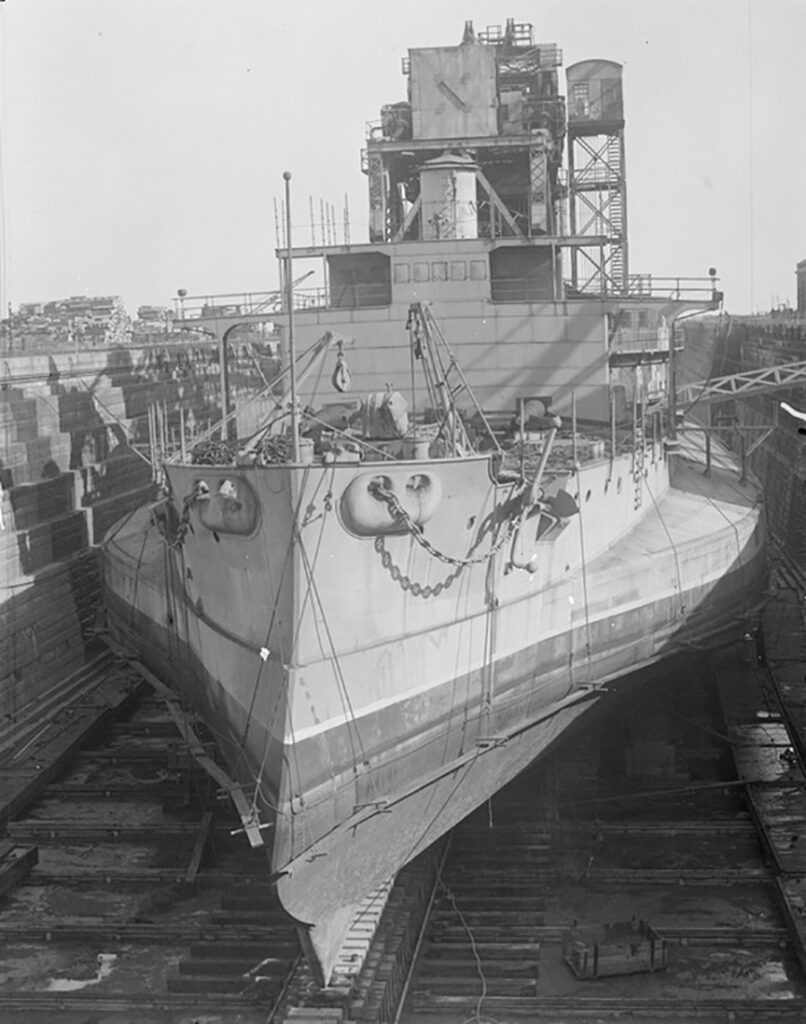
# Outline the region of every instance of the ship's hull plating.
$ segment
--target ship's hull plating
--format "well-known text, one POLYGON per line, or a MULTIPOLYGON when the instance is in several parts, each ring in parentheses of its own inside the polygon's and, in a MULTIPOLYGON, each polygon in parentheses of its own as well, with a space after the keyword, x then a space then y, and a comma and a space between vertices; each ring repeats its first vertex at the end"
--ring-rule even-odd
MULTIPOLYGON (((281 901, 298 922, 320 981, 327 978, 346 928, 361 898, 521 771, 594 700, 601 683, 688 647, 712 644, 745 625, 763 581, 763 527, 753 484, 741 483, 728 460, 707 479, 698 464, 681 460, 672 474, 661 457, 639 482, 622 475, 629 462, 597 466, 576 476, 581 512, 562 528, 536 542, 515 529, 499 543, 513 495, 494 486, 479 465, 417 464, 418 473, 440 474, 443 505, 426 528, 434 550, 467 550, 455 524, 468 522, 478 552, 484 532, 490 557, 462 570, 445 589, 413 595, 413 581, 436 587, 455 570, 406 536, 386 535, 383 547, 346 529, 341 498, 366 467, 275 469, 249 478, 263 512, 251 535, 227 536, 191 512, 188 536, 172 553, 145 517, 111 533, 106 548, 109 609, 114 626, 158 674, 169 676, 214 726, 233 771, 255 797, 263 819, 274 819, 273 862, 281 901), (298 515, 297 563, 283 513, 298 515), (533 547, 539 554, 536 574, 515 568, 533 547), (585 496, 599 487, 603 496, 595 514, 585 496)), ((224 467, 178 467, 172 478, 178 506, 202 474, 211 488, 237 477, 224 467)))

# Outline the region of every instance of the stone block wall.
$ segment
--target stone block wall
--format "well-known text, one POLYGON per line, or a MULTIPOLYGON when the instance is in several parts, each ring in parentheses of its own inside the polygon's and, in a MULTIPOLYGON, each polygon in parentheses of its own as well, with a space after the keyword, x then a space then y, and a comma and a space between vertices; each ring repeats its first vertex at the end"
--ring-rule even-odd
MULTIPOLYGON (((0 366, 0 733, 35 712, 38 703, 55 695, 68 677, 80 670, 97 644, 92 635, 101 593, 98 552, 95 546, 120 517, 157 496, 152 469, 141 453, 148 453, 148 408, 158 401, 176 435, 181 417, 199 431, 220 417, 218 352, 215 344, 195 343, 139 348, 133 347, 6 357, 0 366)), ((232 351, 232 395, 245 396, 262 388, 268 367, 258 365, 251 351, 232 351)))

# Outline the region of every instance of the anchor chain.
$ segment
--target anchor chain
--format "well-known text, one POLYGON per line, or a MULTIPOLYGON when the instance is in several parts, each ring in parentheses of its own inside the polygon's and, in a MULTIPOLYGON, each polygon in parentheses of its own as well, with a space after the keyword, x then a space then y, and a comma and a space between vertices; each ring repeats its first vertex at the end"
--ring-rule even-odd
POLYGON ((458 566, 443 580, 435 584, 423 585, 416 581, 412 581, 393 561, 390 553, 386 548, 383 535, 378 535, 375 539, 374 547, 381 557, 382 564, 394 581, 399 582, 403 591, 409 591, 416 597, 428 598, 437 595, 451 586, 464 569, 463 565, 458 566))
POLYGON ((190 520, 190 510, 197 500, 210 492, 204 483, 200 481, 189 494, 185 496, 182 502, 182 511, 173 537, 170 536, 167 521, 168 517, 155 514, 154 520, 155 524, 171 550, 178 551, 182 546, 188 531, 191 527, 190 520))
POLYGON ((395 581, 400 583, 403 590, 409 590, 416 596, 431 597, 448 588, 466 567, 488 563, 510 539, 525 514, 525 505, 520 514, 508 520, 506 528, 490 550, 480 555, 468 558, 456 558, 440 551, 425 537, 422 527, 414 521, 393 492, 386 488, 378 481, 373 481, 369 486, 369 491, 376 499, 385 502, 392 517, 404 525, 411 535, 431 556, 444 563, 453 566, 454 570, 442 582, 432 585, 423 585, 412 580, 393 563, 392 558, 386 547, 383 535, 376 536, 375 548, 381 556, 382 563, 395 581))

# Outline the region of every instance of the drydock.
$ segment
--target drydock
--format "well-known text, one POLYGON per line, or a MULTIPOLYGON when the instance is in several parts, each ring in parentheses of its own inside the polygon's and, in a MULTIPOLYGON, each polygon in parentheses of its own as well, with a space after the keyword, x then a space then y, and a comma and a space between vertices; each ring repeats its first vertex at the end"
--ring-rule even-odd
MULTIPOLYGON (((637 281, 646 308, 628 310, 621 89, 610 77, 618 65, 576 65, 569 128, 578 157, 588 153, 570 179, 570 236, 555 222, 563 194, 555 158, 562 148, 563 97, 556 94, 560 51, 543 46, 537 60, 539 92, 520 92, 516 60, 500 138, 492 126, 476 141, 490 167, 433 157, 443 134, 412 141, 404 103, 383 108, 383 124, 370 129, 367 167, 373 222, 371 246, 295 250, 294 256, 329 260, 329 295, 279 294, 202 299, 197 310, 182 294, 176 315, 198 329, 191 345, 165 314, 151 310, 158 331, 138 344, 121 328, 120 309, 111 299, 98 314, 75 299, 28 311, 8 326, 2 381, 3 462, 0 463, 0 565, 6 571, 0 661, 0 1018, 9 1024, 382 1024, 513 1020, 788 1021, 806 1019, 806 646, 798 460, 758 407, 746 428, 753 436, 706 416, 681 431, 683 443, 703 449, 705 476, 719 468, 711 457, 711 437, 728 438, 738 455, 731 471, 745 485, 748 468, 763 480, 772 537, 778 539, 760 630, 714 652, 680 642, 673 658, 604 687, 598 704, 551 745, 545 755, 367 897, 342 943, 330 984, 319 988, 305 959, 294 923, 279 904, 255 816, 256 794, 233 781, 220 756, 219 738, 142 664, 109 639, 99 593, 95 543, 120 515, 153 498, 167 452, 229 412, 243 436, 238 401, 265 383, 276 352, 233 343, 235 325, 265 321, 267 306, 289 319, 297 301, 298 329, 319 334, 320 318, 353 316, 370 334, 384 321, 391 292, 428 283, 452 305, 460 289, 488 281, 501 318, 516 306, 561 298, 542 270, 570 256, 574 288, 565 296, 579 302, 590 284, 603 300, 623 295, 626 308, 607 315, 607 340, 596 338, 586 311, 585 343, 591 351, 607 348, 596 371, 631 385, 619 429, 643 460, 661 415, 645 419, 644 405, 676 352, 679 380, 714 386, 719 359, 693 328, 674 324, 681 282, 637 281), (468 222, 475 195, 486 197, 478 242, 443 234, 440 190, 412 197, 413 148, 432 158, 427 175, 447 174, 472 190, 463 197, 468 222), (528 204, 520 201, 498 165, 507 147, 528 151, 528 204), (416 231, 428 231, 437 260, 409 265, 402 258, 416 231), (486 259, 448 261, 445 254, 491 247, 486 259), (394 267, 375 258, 374 247, 400 247, 394 267), (699 341, 686 368, 681 335, 699 341), (200 332, 209 321, 221 332, 212 346, 200 332), (93 340, 106 316, 114 331, 93 340)), ((448 111, 444 125, 469 115, 472 101, 441 80, 432 99, 448 111)), ((717 307, 716 277, 699 284, 693 308, 717 307)), ((492 50, 507 40, 487 37, 476 57, 494 80, 492 50)), ((570 445, 577 474, 576 398, 561 395, 572 424, 570 445)), ((514 23, 510 34, 514 57, 535 56, 514 23)), ((615 411, 608 408, 611 464, 617 448, 615 411)), ((646 464, 635 461, 638 504, 646 464)))
POLYGON ((264 855, 247 847, 238 819, 201 765, 214 747, 206 736, 193 737, 175 704, 154 693, 134 667, 104 652, 75 679, 48 721, 5 752, 2 764, 2 805, 8 836, 2 848, 0 931, 4 945, 0 998, 4 1022, 74 1020, 159 1022, 374 1021, 460 1021, 477 1014, 496 1019, 695 1021, 804 1019, 806 954, 806 699, 801 578, 783 564, 776 568, 763 633, 712 655, 691 653, 653 675, 624 680, 544 758, 399 874, 389 890, 377 893, 346 943, 333 986, 316 989, 291 926, 266 884, 264 855), (654 972, 580 981, 562 958, 570 929, 622 921, 650 922, 664 945, 664 965, 654 972))

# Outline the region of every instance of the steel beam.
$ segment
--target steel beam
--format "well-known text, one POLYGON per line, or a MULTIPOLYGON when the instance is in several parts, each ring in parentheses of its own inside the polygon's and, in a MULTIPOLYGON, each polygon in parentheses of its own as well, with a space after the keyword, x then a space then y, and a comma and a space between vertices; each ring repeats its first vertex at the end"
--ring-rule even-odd
POLYGON ((783 364, 758 370, 748 371, 689 384, 677 389, 677 401, 680 406, 688 406, 708 404, 729 399, 749 397, 806 384, 806 362, 802 361, 783 364))

